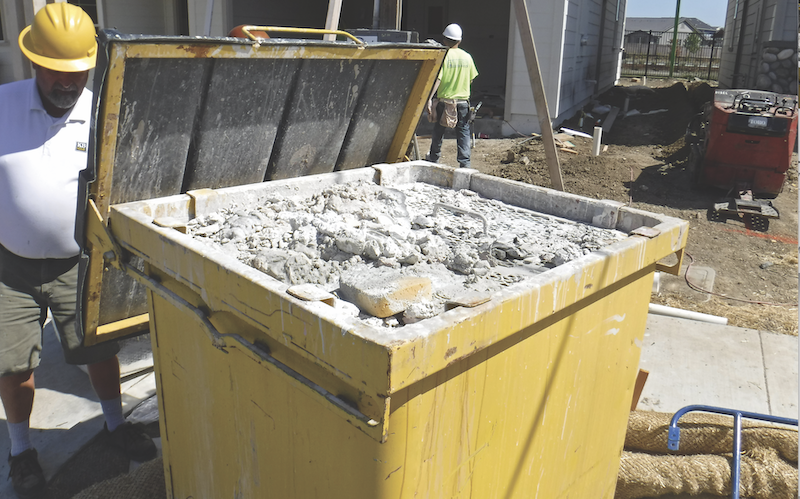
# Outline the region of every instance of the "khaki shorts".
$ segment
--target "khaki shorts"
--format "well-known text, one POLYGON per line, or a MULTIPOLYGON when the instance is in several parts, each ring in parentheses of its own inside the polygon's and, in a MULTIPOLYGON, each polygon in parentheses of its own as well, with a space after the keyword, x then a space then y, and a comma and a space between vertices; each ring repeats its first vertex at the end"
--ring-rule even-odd
POLYGON ((57 330, 66 362, 70 364, 90 364, 107 360, 118 353, 119 347, 115 341, 89 347, 83 347, 83 335, 76 327, 76 317, 78 257, 63 259, 28 259, 15 255, 0 245, 0 376, 24 372, 35 368, 39 365, 43 339, 43 328, 49 308, 57 330))

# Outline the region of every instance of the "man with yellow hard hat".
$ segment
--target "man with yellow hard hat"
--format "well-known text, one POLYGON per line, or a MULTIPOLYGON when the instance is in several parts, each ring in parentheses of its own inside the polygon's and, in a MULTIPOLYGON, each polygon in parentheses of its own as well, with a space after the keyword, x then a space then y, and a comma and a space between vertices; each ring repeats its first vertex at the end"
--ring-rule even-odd
POLYGON ((42 327, 49 309, 59 334, 65 359, 70 364, 87 365, 91 383, 101 402, 110 442, 135 460, 142 461, 156 456, 156 447, 140 426, 125 422, 120 396, 119 346, 114 342, 86 347, 76 326, 77 266, 80 250, 74 236, 78 191, 78 173, 86 168, 92 108, 92 92, 85 88, 90 70, 95 64, 97 49, 93 21, 81 8, 67 3, 53 3, 38 11, 31 26, 26 27, 19 36, 20 49, 33 65, 36 78, 0 85, 0 254, 0 396, 6 413, 11 445, 9 458, 10 474, 16 494, 22 498, 38 497, 45 489, 45 479, 29 435, 29 423, 34 397, 34 370, 39 364, 42 345, 42 327))

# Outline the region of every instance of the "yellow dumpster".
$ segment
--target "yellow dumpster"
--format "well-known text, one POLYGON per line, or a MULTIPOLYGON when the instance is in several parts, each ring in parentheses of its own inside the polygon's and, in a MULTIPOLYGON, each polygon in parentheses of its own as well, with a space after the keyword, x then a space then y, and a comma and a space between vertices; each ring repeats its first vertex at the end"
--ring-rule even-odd
MULTIPOLYGON (((137 200, 114 201, 96 184, 117 174, 101 175, 102 161, 87 188, 85 243, 99 272, 87 271, 86 284, 102 290, 104 265, 145 287, 158 389, 167 491, 170 498, 418 498, 613 498, 655 269, 678 272, 689 224, 666 216, 639 211, 615 202, 593 200, 481 174, 422 162, 387 163, 382 160, 360 168, 330 167, 330 173, 275 176, 268 182, 186 187, 166 196, 137 195, 137 200), (248 210, 269 200, 314 195, 326 189, 355 183, 395 191, 408 184, 431 186, 503 203, 526 215, 620 232, 618 240, 472 300, 451 300, 442 313, 399 327, 385 328, 338 306, 342 297, 285 283, 186 233, 191 222, 229 208, 248 210)), ((117 132, 120 119, 99 148, 109 172, 132 151, 148 151, 147 129, 128 119, 126 132, 117 132)), ((401 98, 419 117, 425 86, 441 61, 439 49, 420 50, 430 63, 410 65, 405 77, 415 89, 401 98)), ((302 47, 319 58, 378 57, 357 52, 342 55, 341 41, 302 47)), ((177 55, 160 41, 143 52, 138 41, 115 40, 105 50, 177 55)), ((112 56, 106 81, 125 80, 138 69, 132 64, 115 66, 112 56)), ((120 108, 103 104, 112 121, 126 115, 126 86, 118 81, 120 108)), ((289 163, 298 159, 288 136, 281 156, 289 163)), ((339 151, 361 149, 343 138, 339 151)), ((244 46, 237 49, 255 58, 259 48, 244 46)), ((186 62, 182 60, 158 67, 161 73, 186 62)), ((188 157, 201 158, 204 153, 189 146, 188 157)), ((265 171, 280 171, 283 165, 267 162, 265 171)), ((193 161, 183 161, 181 168, 193 172, 193 161)), ((154 62, 135 61, 143 71, 154 62)), ((219 73, 208 73, 212 85, 219 73)))

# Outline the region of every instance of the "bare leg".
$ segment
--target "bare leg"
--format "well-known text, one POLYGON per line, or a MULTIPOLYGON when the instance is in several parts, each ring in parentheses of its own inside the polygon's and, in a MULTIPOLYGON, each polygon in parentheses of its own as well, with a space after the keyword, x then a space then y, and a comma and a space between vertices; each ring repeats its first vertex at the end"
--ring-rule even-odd
POLYGON ((0 394, 6 414, 8 423, 20 423, 29 420, 32 410, 35 387, 33 369, 22 373, 0 377, 0 394))
POLYGON ((108 360, 88 365, 87 367, 91 383, 100 400, 111 400, 120 397, 120 369, 118 359, 114 356, 108 360))

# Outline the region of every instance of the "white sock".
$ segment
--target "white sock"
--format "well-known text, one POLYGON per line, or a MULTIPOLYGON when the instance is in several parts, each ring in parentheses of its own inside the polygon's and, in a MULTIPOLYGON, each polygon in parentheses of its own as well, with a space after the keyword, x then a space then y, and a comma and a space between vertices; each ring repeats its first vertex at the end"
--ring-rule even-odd
POLYGON ((106 425, 109 432, 113 432, 118 426, 122 425, 125 421, 122 410, 121 397, 116 397, 118 398, 107 400, 102 400, 100 401, 103 414, 106 421, 106 425))
POLYGON ((33 448, 30 440, 29 421, 27 420, 19 423, 7 423, 11 444, 11 456, 16 456, 27 450, 33 448))

